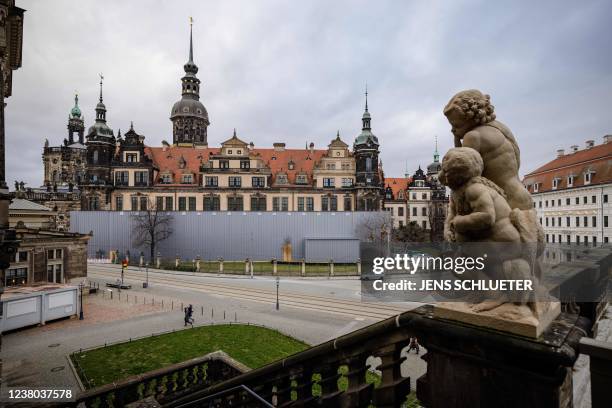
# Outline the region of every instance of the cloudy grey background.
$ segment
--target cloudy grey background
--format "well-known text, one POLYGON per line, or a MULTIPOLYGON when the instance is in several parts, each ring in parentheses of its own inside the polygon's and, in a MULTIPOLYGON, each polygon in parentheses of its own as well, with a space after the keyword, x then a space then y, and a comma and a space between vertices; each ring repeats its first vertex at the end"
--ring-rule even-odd
POLYGON ((98 73, 105 73, 104 93, 110 127, 126 131, 132 119, 138 132, 146 136, 146 144, 157 145, 171 139, 170 106, 180 97, 180 80, 188 49, 188 16, 194 16, 194 52, 202 85, 201 97, 210 114, 209 144, 215 146, 230 136, 235 126, 241 138, 260 147, 270 147, 274 141, 285 141, 289 147, 302 147, 311 140, 318 148, 328 144, 338 129, 349 144, 360 131, 364 83, 368 81, 373 130, 380 139, 385 176, 400 176, 430 162, 436 134, 443 152, 451 146, 450 128, 441 112, 450 95, 464 88, 478 88, 491 94, 499 119, 511 126, 523 150, 522 174, 555 157, 555 150, 592 139, 601 144, 602 135, 612 132, 612 49, 612 1, 561 2, 425 1, 91 1, 16 1, 27 10, 25 19, 23 67, 14 73, 14 91, 6 110, 8 180, 25 180, 29 186, 40 186, 43 176, 41 154, 45 137, 55 146, 66 137, 67 115, 73 103, 73 92, 78 89, 87 127, 91 125, 98 91, 98 73))

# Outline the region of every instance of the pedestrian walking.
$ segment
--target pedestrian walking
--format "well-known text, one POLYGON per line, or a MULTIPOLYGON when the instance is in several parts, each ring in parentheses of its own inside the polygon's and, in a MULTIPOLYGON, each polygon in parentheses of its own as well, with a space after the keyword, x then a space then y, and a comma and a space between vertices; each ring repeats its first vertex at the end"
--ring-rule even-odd
POLYGON ((193 328, 193 321, 194 323, 193 314, 193 305, 190 304, 189 306, 184 309, 185 316, 184 319, 185 326, 187 326, 189 323, 193 328))
POLYGON ((420 346, 416 337, 412 337, 411 336, 409 345, 408 354, 411 350, 415 350, 416 354, 418 355, 420 351, 420 346))

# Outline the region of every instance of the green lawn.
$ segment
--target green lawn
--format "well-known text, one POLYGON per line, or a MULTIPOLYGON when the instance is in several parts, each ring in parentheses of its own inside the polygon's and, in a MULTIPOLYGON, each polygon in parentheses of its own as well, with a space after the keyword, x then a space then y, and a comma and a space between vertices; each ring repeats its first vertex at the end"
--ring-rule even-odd
POLYGON ((71 355, 72 360, 78 364, 91 383, 91 387, 98 386, 197 357, 222 349, 233 358, 252 368, 256 368, 308 348, 307 344, 284 335, 276 331, 261 327, 244 325, 216 325, 199 327, 92 350, 71 355))
MULTIPOLYGON (((307 276, 327 276, 329 273, 329 264, 325 263, 306 263, 305 272, 307 276)), ((294 275, 299 276, 301 273, 301 262, 296 262, 288 263, 278 262, 277 267, 278 273, 284 275, 294 275)), ((186 271, 195 272, 195 263, 191 261, 181 261, 177 268, 174 262, 165 261, 161 265, 161 269, 186 271)), ((245 266, 244 261, 224 261, 224 273, 245 274, 245 266)), ((253 270, 254 274, 272 274, 273 267, 271 261, 253 261, 253 270)), ((357 267, 355 263, 345 264, 338 263, 334 265, 334 273, 340 275, 357 274, 357 267)), ((218 273, 220 264, 216 261, 201 261, 200 266, 201 272, 208 273, 218 273)))

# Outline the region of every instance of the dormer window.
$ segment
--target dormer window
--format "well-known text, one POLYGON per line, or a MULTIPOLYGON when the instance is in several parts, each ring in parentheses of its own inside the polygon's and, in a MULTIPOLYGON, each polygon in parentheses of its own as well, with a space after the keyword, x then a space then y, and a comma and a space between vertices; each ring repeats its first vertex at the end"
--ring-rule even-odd
POLYGON ((300 174, 296 176, 296 180, 295 183, 298 184, 307 184, 308 182, 307 177, 308 176, 304 174, 300 174))
POLYGON ((227 153, 229 154, 227 155, 232 155, 233 154, 233 150, 229 149, 228 149, 227 153))
POLYGON ((534 192, 538 192, 539 190, 539 183, 534 183, 533 186, 533 190, 534 192))
POLYGON ((592 180, 592 177, 595 171, 589 170, 584 174, 584 184, 590 184, 592 180))
POLYGON ((160 182, 163 184, 171 184, 172 182, 172 175, 170 174, 162 174, 160 178, 160 182))
POLYGON ((240 149, 236 151, 237 155, 241 155, 242 153, 242 149, 241 151, 240 149))
POLYGON ((574 182, 574 177, 576 176, 572 175, 569 175, 567 178, 567 185, 568 187, 572 187, 574 182))
POLYGON ((560 179, 556 177, 552 180, 552 187, 553 189, 557 189, 559 186, 560 179))
POLYGON ((401 200, 402 199, 404 199, 404 191, 402 190, 400 190, 398 194, 398 198, 401 200))
POLYGON ((181 180, 182 184, 192 184, 193 182, 193 175, 191 174, 183 174, 181 180))
POLYGON ((222 169, 229 169, 229 161, 227 160, 220 160, 219 163, 219 168, 222 169))
POLYGON ((136 153, 126 153, 126 160, 124 160, 128 163, 134 163, 138 162, 138 154, 136 153))
POLYGON ((287 184, 288 182, 288 178, 286 174, 278 174, 276 177, 276 183, 279 184, 287 184))
POLYGON ((336 167, 335 163, 327 163, 326 168, 328 170, 335 170, 336 168, 336 167))
POLYGON ((295 166, 294 162, 292 161, 291 160, 288 164, 288 168, 289 170, 293 170, 295 166))
POLYGON ((240 168, 243 169, 249 169, 250 167, 250 161, 246 160, 241 160, 240 163, 240 168))

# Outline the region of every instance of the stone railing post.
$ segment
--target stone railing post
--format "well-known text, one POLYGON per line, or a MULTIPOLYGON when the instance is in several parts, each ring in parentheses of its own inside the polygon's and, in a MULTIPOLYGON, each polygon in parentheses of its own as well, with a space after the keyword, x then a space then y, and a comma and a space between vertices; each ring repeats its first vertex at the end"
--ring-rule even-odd
POLYGON ((139 260, 139 266, 142 267, 144 266, 144 253, 141 252, 139 260))
POLYGON ((372 397, 373 383, 368 384, 365 380, 365 374, 367 370, 366 361, 368 356, 365 354, 359 354, 349 358, 347 362, 348 370, 346 374, 348 382, 348 387, 340 399, 340 406, 346 408, 368 406, 372 397))
POLYGON ((277 262, 276 258, 272 258, 272 263, 273 275, 275 275, 275 277, 278 273, 277 266, 277 262))
POLYGON ((380 386, 374 390, 374 404, 378 407, 393 407, 400 406, 405 400, 410 391, 410 377, 401 377, 401 371, 400 366, 407 358, 400 355, 402 348, 407 345, 395 343, 380 349, 375 355, 381 358, 381 364, 376 368, 382 372, 380 386))
POLYGON ((306 265, 305 260, 306 259, 302 258, 301 263, 301 276, 306 276, 306 265))
POLYGON ((200 272, 201 270, 201 258, 198 254, 196 257, 196 272, 200 272))
POLYGON ((338 396, 344 391, 340 391, 338 387, 338 380, 340 376, 338 372, 339 365, 335 364, 327 364, 321 367, 320 373, 321 377, 320 383, 321 389, 321 401, 323 402, 323 406, 338 406, 338 396))
POLYGON ((362 269, 362 265, 361 260, 362 259, 358 258, 356 264, 357 272, 357 276, 361 276, 362 269))
POLYGON ((177 268, 178 270, 180 263, 180 258, 178 254, 177 254, 175 258, 175 268, 177 268))
POLYGON ((222 274, 223 274, 224 270, 224 260, 221 256, 218 260, 219 264, 219 273, 222 274))
POLYGON ((157 269, 160 269, 161 265, 161 253, 159 252, 157 252, 156 263, 157 269))
POLYGON ((329 264, 329 277, 333 277, 334 275, 334 263, 333 259, 330 259, 329 264))

